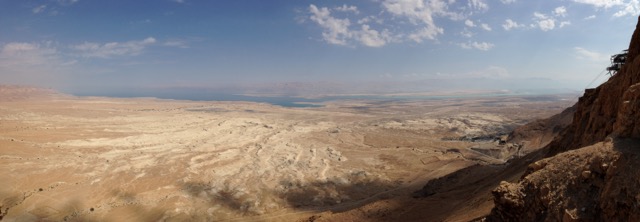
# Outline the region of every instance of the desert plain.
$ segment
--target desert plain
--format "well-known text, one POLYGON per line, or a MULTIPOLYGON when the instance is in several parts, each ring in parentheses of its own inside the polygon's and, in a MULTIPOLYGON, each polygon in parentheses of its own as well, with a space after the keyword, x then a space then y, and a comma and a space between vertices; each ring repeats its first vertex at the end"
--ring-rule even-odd
POLYGON ((452 221, 473 219, 477 214, 492 209, 490 198, 474 198, 478 190, 494 188, 487 186, 470 187, 427 198, 416 198, 412 195, 430 181, 472 166, 482 166, 487 170, 502 168, 509 159, 526 154, 531 147, 505 145, 499 140, 517 126, 558 113, 573 103, 574 95, 458 97, 404 100, 340 100, 323 102, 321 107, 292 108, 253 102, 191 101, 135 98, 78 97, 35 89, 4 88, 0 100, 0 220, 9 221, 346 221, 374 221, 422 218, 426 221, 452 221))

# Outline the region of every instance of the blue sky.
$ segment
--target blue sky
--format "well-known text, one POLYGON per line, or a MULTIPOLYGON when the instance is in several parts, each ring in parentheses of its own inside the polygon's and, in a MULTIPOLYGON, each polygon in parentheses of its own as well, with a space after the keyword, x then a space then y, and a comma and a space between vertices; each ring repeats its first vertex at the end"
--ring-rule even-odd
POLYGON ((225 1, 169 0, 143 1, 50 0, 38 1, 0 0, 0 83, 38 85, 73 92, 93 89, 116 90, 123 88, 186 87, 217 87, 236 84, 331 81, 336 82, 449 82, 478 79, 520 82, 520 87, 527 87, 528 82, 542 89, 546 84, 573 89, 583 88, 609 64, 609 56, 626 48, 640 13, 639 0, 563 0, 551 1, 497 0, 435 0, 283 1, 243 0, 225 1))

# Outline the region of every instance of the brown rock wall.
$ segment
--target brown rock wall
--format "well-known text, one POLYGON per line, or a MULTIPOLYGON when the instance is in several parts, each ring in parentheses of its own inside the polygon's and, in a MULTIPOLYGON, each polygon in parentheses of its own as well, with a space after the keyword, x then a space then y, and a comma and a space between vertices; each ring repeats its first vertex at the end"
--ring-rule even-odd
POLYGON ((640 221, 640 156, 640 56, 640 21, 631 40, 627 62, 616 75, 612 76, 607 82, 594 89, 588 89, 575 106, 573 122, 545 148, 548 149, 547 158, 531 164, 522 177, 517 183, 502 182, 493 192, 495 206, 486 221, 640 221))
POLYGON ((624 109, 629 110, 632 104, 624 103, 636 94, 630 93, 625 99, 625 95, 632 86, 640 82, 640 57, 636 56, 640 53, 640 26, 637 26, 629 46, 629 50, 627 62, 616 75, 612 76, 609 80, 598 87, 594 89, 587 89, 576 105, 576 111, 574 115, 572 124, 567 127, 560 135, 546 147, 549 149, 548 157, 564 151, 570 150, 590 145, 602 141, 608 136, 615 131, 621 135, 631 136, 638 135, 614 129, 626 124, 620 121, 626 121, 634 117, 626 117, 618 115, 636 115, 631 113, 625 113, 621 107, 627 107, 624 109))

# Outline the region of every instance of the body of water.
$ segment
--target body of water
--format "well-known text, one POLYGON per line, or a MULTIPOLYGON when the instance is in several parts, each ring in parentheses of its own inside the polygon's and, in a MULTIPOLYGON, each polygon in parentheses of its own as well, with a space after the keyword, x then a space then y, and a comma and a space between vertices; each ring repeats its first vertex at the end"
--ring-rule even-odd
POLYGON ((96 96, 125 98, 150 97, 164 99, 186 100, 199 101, 243 101, 265 103, 286 107, 296 107, 300 108, 309 107, 323 107, 321 103, 329 101, 348 100, 366 100, 389 101, 435 100, 444 99, 495 97, 521 96, 535 98, 546 97, 545 100, 550 99, 549 95, 524 93, 489 93, 467 94, 437 95, 358 95, 330 96, 312 99, 298 97, 280 96, 252 96, 232 94, 228 94, 204 92, 186 92, 182 91, 164 92, 113 93, 73 94, 79 96, 96 96))
POLYGON ((231 94, 209 93, 202 93, 198 92, 194 93, 184 92, 157 92, 153 93, 92 93, 88 94, 84 93, 73 95, 80 96, 98 96, 105 97, 126 98, 149 97, 163 99, 185 100, 198 101, 242 101, 264 103, 286 107, 297 107, 301 108, 306 107, 322 107, 323 105, 317 103, 325 102, 328 99, 310 99, 295 97, 277 96, 279 97, 270 97, 251 96, 231 94))

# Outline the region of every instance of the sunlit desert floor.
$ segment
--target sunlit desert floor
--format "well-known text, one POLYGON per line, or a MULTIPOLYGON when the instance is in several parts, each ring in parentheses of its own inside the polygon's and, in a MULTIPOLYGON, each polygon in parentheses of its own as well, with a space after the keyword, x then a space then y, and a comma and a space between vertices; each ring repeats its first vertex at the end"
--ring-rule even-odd
POLYGON ((243 102, 199 102, 149 99, 81 98, 60 95, 47 98, 0 100, 0 214, 3 221, 34 221, 41 220, 64 221, 216 221, 220 220, 263 221, 331 220, 331 215, 393 198, 408 198, 428 181, 472 165, 500 165, 506 160, 469 149, 480 144, 465 138, 500 135, 533 119, 546 117, 559 112, 571 103, 571 96, 469 98, 411 101, 344 101, 326 102, 324 107, 304 108, 287 108, 266 104, 243 102))

